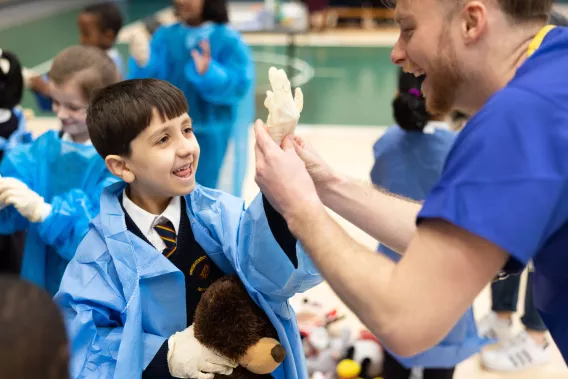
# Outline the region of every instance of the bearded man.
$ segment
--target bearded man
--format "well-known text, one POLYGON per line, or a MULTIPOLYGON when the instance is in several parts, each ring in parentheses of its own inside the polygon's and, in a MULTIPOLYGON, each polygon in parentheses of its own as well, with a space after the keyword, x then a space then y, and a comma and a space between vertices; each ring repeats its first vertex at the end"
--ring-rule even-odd
POLYGON ((534 302, 564 358, 568 359, 568 114, 568 28, 546 26, 553 0, 397 0, 396 19, 400 27, 400 36, 392 52, 392 61, 409 72, 426 76, 422 89, 430 111, 444 113, 454 109, 473 115, 459 136, 448 158, 440 180, 421 205, 346 178, 331 169, 304 140, 288 136, 280 147, 270 139, 262 122, 256 124, 256 180, 262 191, 285 218, 290 228, 338 295, 390 350, 401 356, 411 356, 432 347, 444 337, 484 287, 498 276, 520 273, 530 260, 534 262, 534 302), (354 241, 326 212, 325 205, 403 256, 398 265, 354 241))

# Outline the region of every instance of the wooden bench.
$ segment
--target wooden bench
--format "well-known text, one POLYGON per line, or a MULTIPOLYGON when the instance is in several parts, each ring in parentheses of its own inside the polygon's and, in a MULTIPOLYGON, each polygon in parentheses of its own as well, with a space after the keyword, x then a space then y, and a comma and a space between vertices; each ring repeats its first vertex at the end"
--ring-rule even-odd
POLYGON ((327 13, 333 13, 338 19, 342 18, 361 19, 361 25, 364 27, 373 25, 375 20, 394 20, 394 9, 388 8, 366 7, 367 6, 357 7, 336 7, 332 6, 327 9, 327 13))

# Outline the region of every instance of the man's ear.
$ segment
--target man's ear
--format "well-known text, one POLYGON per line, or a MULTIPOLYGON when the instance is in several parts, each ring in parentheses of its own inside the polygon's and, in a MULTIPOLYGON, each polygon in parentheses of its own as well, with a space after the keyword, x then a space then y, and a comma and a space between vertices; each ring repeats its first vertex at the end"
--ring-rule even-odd
POLYGON ((485 33, 487 29, 487 7, 483 2, 475 0, 467 3, 462 12, 462 36, 467 43, 472 43, 478 41, 483 33, 485 33))
POLYGON ((110 155, 105 158, 105 162, 107 167, 111 173, 117 177, 121 178, 124 182, 128 183, 132 183, 135 179, 135 175, 130 169, 126 160, 122 157, 118 155, 110 155))

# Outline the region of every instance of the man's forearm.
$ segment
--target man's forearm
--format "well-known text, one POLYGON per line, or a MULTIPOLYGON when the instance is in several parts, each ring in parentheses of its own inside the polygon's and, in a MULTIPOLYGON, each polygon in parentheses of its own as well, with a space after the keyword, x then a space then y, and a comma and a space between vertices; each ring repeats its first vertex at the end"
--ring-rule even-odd
POLYGON ((386 290, 394 269, 395 263, 382 255, 371 251, 351 238, 322 207, 318 211, 306 212, 303 216, 289 221, 289 226, 292 232, 301 243, 304 249, 310 256, 328 283, 348 307, 380 338, 389 333, 389 327, 395 319, 396 307, 390 293, 386 290), (375 306, 380 303, 380 307, 375 306))
MULTIPOLYGON (((416 283, 420 283, 424 278, 416 268, 408 270, 408 265, 404 267, 356 242, 330 217, 322 206, 320 211, 309 210, 300 217, 288 221, 291 229, 331 287, 340 298, 385 346, 398 355, 409 356, 417 354, 437 344, 461 316, 459 306, 442 316, 438 315, 439 303, 431 299, 440 297, 444 298, 444 291, 433 290, 426 285, 417 288, 416 283), (431 321, 436 314, 435 322, 431 321)), ((429 265, 422 265, 427 271, 429 265)))
POLYGON ((478 237, 443 221, 432 221, 422 224, 415 234, 403 259, 396 264, 384 256, 365 247, 353 240, 327 213, 321 205, 319 210, 311 207, 296 215, 288 215, 289 226, 331 287, 341 299, 378 338, 392 351, 401 356, 411 356, 422 352, 440 342, 473 302, 476 297, 507 259, 507 254, 478 237))
POLYGON ((318 192, 324 204, 338 214, 385 245, 402 254, 407 248, 416 230, 415 221, 421 207, 420 203, 381 191, 370 184, 359 182, 345 177, 335 176, 333 180, 318 186, 318 192))

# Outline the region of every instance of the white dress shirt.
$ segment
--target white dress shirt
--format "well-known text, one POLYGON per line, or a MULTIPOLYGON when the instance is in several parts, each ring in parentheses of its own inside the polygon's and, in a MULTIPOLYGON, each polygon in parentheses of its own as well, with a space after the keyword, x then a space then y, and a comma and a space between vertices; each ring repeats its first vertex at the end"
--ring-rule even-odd
MULTIPOLYGON (((72 138, 68 133, 64 132, 61 138, 62 141, 70 142, 74 142, 72 138)), ((88 140, 80 144, 82 144, 87 146, 91 146, 92 144, 91 140, 89 138, 88 140)))
POLYGON ((168 206, 161 215, 155 215, 148 212, 141 208, 129 199, 125 191, 124 190, 123 195, 122 205, 135 224, 152 245, 160 252, 161 252, 167 247, 159 235, 155 230, 154 227, 160 224, 165 220, 169 220, 173 225, 177 236, 179 230, 181 211, 181 200, 179 196, 173 197, 168 206))

